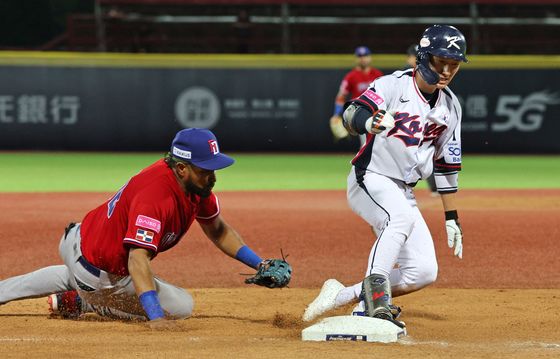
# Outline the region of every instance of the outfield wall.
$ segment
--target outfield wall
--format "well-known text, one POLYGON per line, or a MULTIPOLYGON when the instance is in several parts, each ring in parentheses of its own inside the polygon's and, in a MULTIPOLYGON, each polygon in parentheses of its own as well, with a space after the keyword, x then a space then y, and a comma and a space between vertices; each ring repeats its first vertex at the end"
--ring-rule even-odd
MULTIPOLYGON (((93 150, 165 150, 176 131, 185 127, 210 127, 219 137, 222 148, 232 151, 351 151, 356 149, 356 141, 333 143, 328 124, 339 83, 353 61, 351 56, 329 55, 259 55, 151 55, 36 53, 0 52, 0 149, 93 150)), ((560 132, 560 56, 472 56, 470 64, 465 65, 454 81, 452 88, 463 103, 463 141, 465 152, 522 153, 560 153, 560 145, 556 133, 560 132)), ((399 68, 403 61, 401 55, 378 55, 373 61, 387 73, 399 68)))

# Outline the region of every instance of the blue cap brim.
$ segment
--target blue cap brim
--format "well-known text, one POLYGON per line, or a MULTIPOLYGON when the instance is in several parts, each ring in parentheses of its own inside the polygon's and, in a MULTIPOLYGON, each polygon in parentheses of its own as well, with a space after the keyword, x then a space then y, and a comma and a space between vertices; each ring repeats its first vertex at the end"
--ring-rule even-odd
POLYGON ((219 170, 228 167, 236 161, 234 159, 222 153, 218 153, 218 154, 214 156, 208 160, 198 161, 190 160, 190 164, 191 163, 196 166, 206 170, 219 170))

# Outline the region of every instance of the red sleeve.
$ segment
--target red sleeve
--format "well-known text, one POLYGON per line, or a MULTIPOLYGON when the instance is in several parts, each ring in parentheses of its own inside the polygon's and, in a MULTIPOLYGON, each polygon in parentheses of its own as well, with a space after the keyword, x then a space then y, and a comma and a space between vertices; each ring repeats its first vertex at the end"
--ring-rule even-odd
POLYGON ((203 198, 201 200, 198 213, 197 212, 196 220, 200 223, 209 223, 213 221, 217 218, 220 212, 219 200, 213 192, 209 197, 203 198))
POLYGON ((340 85, 339 91, 344 91, 347 93, 351 93, 352 81, 352 72, 348 72, 343 79, 340 85))
POLYGON ((123 241, 125 245, 144 248, 157 253, 159 244, 163 233, 162 232, 167 214, 172 212, 166 210, 170 202, 170 198, 153 198, 147 195, 137 195, 132 201, 129 211, 127 232, 123 241))

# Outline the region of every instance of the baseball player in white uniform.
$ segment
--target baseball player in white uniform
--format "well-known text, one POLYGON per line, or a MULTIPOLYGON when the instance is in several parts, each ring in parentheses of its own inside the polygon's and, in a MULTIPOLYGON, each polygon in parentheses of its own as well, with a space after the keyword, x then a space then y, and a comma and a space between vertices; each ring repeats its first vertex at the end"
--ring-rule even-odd
POLYGON ((333 278, 325 282, 318 297, 307 308, 303 316, 304 321, 310 321, 329 310, 359 300, 360 304, 354 311, 368 316, 389 320, 400 326, 404 325, 396 320, 401 310, 392 304, 392 298, 418 290, 436 281, 438 268, 432 236, 416 204, 413 188, 418 181, 427 177, 435 170, 435 179, 444 206, 449 247, 458 258, 462 258, 462 233, 455 204, 455 193, 458 187, 458 172, 461 168, 461 144, 460 139, 461 107, 454 93, 447 87, 459 69, 461 62, 467 62, 465 37, 457 28, 446 25, 434 25, 425 30, 419 43, 416 68, 397 72, 376 79, 360 97, 347 104, 343 117, 345 126, 351 134, 367 134, 367 141, 352 161, 352 169, 348 177, 347 197, 350 208, 374 228, 377 238, 371 250, 364 280, 352 286, 346 287, 333 278))

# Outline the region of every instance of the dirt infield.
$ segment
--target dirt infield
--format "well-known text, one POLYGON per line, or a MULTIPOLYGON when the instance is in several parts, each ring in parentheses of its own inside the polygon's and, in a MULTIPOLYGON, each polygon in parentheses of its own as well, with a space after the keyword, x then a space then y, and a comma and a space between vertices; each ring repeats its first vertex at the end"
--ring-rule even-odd
MULTIPOLYGON (((440 271, 437 283, 433 287, 395 300, 403 308, 410 335, 399 344, 385 345, 361 343, 303 343, 298 338, 304 325, 298 320, 305 306, 317 293, 317 289, 326 278, 334 277, 349 285, 361 279, 373 239, 370 229, 347 208, 344 192, 339 191, 293 192, 227 192, 220 194, 223 215, 256 251, 266 257, 277 257, 281 247, 295 268, 291 288, 275 291, 243 286, 240 274, 249 272, 243 265, 222 255, 204 236, 196 225, 177 247, 159 256, 153 263, 159 277, 191 289, 196 300, 194 317, 183 322, 178 332, 150 332, 142 324, 104 321, 93 315, 79 321, 48 319, 44 298, 10 303, 0 307, 0 357, 54 357, 60 354, 70 354, 74 357, 261 357, 273 353, 287 357, 360 357, 378 354, 411 357, 560 357, 560 265, 557 242, 560 235, 560 190, 502 191, 464 191, 460 192, 459 200, 461 221, 465 232, 465 248, 463 261, 453 258, 446 244, 440 200, 422 192, 418 194, 420 206, 435 239, 440 271)), ((79 219, 111 194, 0 194, 0 220, 2 251, 0 257, 0 278, 17 275, 43 266, 62 263, 57 254, 58 241, 66 222, 79 219)), ((350 307, 338 312, 347 313, 350 307)))

